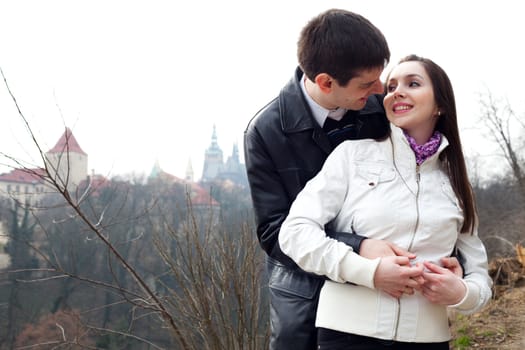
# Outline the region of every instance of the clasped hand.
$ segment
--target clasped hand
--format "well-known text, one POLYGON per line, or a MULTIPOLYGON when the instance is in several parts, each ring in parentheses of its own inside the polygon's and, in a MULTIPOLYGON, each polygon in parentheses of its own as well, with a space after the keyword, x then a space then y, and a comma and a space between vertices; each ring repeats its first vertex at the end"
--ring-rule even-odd
POLYGON ((374 284, 376 288, 396 298, 400 298, 403 294, 412 295, 416 290, 421 292, 427 299, 433 303, 444 305, 452 305, 460 302, 466 293, 466 287, 461 280, 463 272, 457 258, 442 258, 440 262, 441 266, 427 261, 413 264, 416 255, 405 250, 389 242, 372 239, 365 239, 362 244, 360 250, 360 255, 372 259, 382 257, 374 276, 374 284))

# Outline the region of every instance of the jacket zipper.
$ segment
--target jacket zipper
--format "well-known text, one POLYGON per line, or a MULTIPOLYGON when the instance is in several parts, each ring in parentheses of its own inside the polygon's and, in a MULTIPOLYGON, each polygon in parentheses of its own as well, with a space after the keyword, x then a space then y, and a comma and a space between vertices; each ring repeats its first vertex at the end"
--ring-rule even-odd
MULTIPOLYGON (((410 243, 407 250, 410 251, 412 247, 416 234, 419 224, 419 218, 420 214, 419 209, 419 204, 420 180, 420 165, 416 165, 416 184, 417 186, 415 195, 416 213, 416 221, 410 243)), ((396 321, 394 327, 395 331, 394 334, 394 339, 397 339, 398 328, 400 317, 400 302, 398 298, 397 303, 396 321)))
POLYGON ((416 200, 415 198, 416 204, 416 223, 414 229, 414 230, 410 243, 408 247, 408 251, 410 251, 413 245, 416 234, 419 224, 419 218, 420 214, 419 209, 419 202, 418 200, 420 188, 420 165, 416 165, 416 182, 417 186, 416 193, 416 200))

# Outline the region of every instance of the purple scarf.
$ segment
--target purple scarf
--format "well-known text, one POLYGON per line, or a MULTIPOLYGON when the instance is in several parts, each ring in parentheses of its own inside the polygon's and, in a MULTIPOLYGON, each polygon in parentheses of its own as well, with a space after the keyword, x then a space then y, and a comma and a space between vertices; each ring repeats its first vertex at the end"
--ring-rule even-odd
POLYGON ((416 157, 416 161, 417 165, 421 165, 424 161, 435 153, 436 153, 441 143, 441 135, 438 131, 434 131, 434 132, 430 139, 426 143, 422 145, 418 145, 412 137, 405 133, 405 135, 411 147, 414 152, 416 157))

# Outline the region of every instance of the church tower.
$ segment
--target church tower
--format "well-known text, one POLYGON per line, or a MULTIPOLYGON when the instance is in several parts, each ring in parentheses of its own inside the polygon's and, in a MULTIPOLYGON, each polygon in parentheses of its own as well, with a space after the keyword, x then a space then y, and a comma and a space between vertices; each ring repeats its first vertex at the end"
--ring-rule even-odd
POLYGON ((230 180, 237 184, 243 185, 247 185, 247 179, 245 167, 244 165, 240 163, 239 152, 237 142, 233 146, 232 154, 228 158, 224 166, 223 171, 221 175, 222 178, 230 180))
POLYGON ((75 191, 79 184, 87 178, 88 172, 88 156, 81 148, 74 136, 70 128, 66 128, 66 130, 53 148, 52 148, 45 154, 46 158, 46 164, 53 179, 56 179, 57 182, 67 188, 70 192, 75 191))
POLYGON ((189 159, 187 164, 185 176, 185 180, 190 182, 194 182, 194 174, 191 159, 189 159))
POLYGON ((213 129, 212 138, 210 147, 205 151, 204 163, 202 176, 201 181, 211 181, 215 179, 222 170, 223 164, 223 153, 219 146, 217 142, 216 128, 214 124, 213 129))

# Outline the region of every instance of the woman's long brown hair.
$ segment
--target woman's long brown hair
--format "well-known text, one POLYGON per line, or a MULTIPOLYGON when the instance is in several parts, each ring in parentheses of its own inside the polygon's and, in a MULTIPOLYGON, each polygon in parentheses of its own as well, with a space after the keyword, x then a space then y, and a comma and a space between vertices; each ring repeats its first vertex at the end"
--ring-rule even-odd
POLYGON ((432 83, 436 104, 440 112, 436 126, 436 130, 442 133, 449 140, 449 145, 440 156, 442 161, 446 163, 446 170, 450 179, 453 189, 459 201, 464 213, 464 222, 460 232, 464 233, 468 232, 473 233, 476 221, 476 211, 474 193, 470 182, 468 178, 466 165, 460 139, 457 118, 455 99, 452 85, 448 76, 444 70, 430 59, 425 58, 414 55, 409 55, 399 61, 399 63, 412 61, 416 61, 421 63, 429 76, 432 83))

